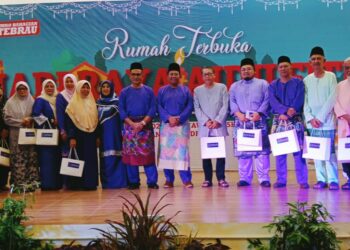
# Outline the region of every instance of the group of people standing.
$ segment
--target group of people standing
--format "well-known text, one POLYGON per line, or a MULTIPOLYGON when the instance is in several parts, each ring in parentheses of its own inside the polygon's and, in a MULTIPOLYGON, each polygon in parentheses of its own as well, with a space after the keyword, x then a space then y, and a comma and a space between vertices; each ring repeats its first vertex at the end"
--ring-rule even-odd
MULTIPOLYGON (((180 83, 181 72, 179 64, 171 63, 168 68, 168 84, 160 88, 156 98, 152 89, 143 83, 143 66, 137 62, 131 64, 129 74, 131 85, 123 88, 118 99, 111 81, 102 81, 99 86, 100 97, 96 102, 91 92, 91 84, 85 80, 78 81, 72 73, 64 76, 64 90, 58 94, 56 83, 49 79, 44 81, 41 95, 34 100, 30 94, 28 83, 21 81, 16 84, 16 92, 6 103, 2 94, 0 102, 3 119, 0 124, 2 142, 9 140, 10 150, 11 183, 17 186, 29 184, 35 181, 40 181, 42 190, 57 190, 63 187, 72 190, 96 190, 98 183, 98 157, 100 157, 100 180, 103 188, 123 188, 136 189, 140 188, 139 166, 143 166, 147 179, 147 186, 151 189, 159 189, 157 167, 164 170, 165 179, 164 188, 174 188, 175 170, 179 170, 179 174, 184 187, 193 189, 189 148, 190 130, 189 119, 194 109, 197 118, 200 137, 224 137, 228 135, 226 120, 230 113, 234 119, 234 153, 238 160, 239 179, 237 186, 249 186, 253 178, 253 166, 254 160, 259 182, 262 187, 270 187, 270 146, 268 138, 269 130, 268 119, 273 116, 271 134, 286 128, 282 123, 291 125, 295 128, 301 147, 304 139, 304 124, 313 136, 332 138, 331 157, 329 161, 315 161, 317 182, 312 188, 319 189, 328 187, 332 190, 340 189, 334 145, 336 118, 338 118, 338 137, 350 137, 350 58, 345 61, 344 66, 345 74, 348 78, 337 85, 335 74, 324 70, 325 55, 322 48, 314 47, 310 54, 310 62, 314 72, 302 80, 292 76, 292 64, 287 56, 279 56, 277 68, 280 77, 269 84, 264 80, 255 77, 255 66, 253 60, 246 58, 241 61, 241 80, 234 83, 228 92, 224 84, 215 82, 215 73, 212 67, 202 67, 203 84, 195 88, 193 97, 187 86, 180 83), (58 128, 60 136, 59 146, 18 145, 19 128, 34 126, 38 128, 58 128), (262 130, 262 149, 257 151, 239 151, 237 143, 237 131, 243 128, 254 128, 262 130), (74 151, 85 164, 82 177, 63 176, 59 174, 61 158, 74 155, 74 151), (152 121, 158 113, 160 120, 160 134, 157 160, 155 156, 154 135, 152 121), (97 155, 98 146, 101 154, 97 155)), ((296 174, 300 188, 309 188, 307 165, 301 151, 294 154, 296 174)), ((273 186, 278 189, 287 185, 287 155, 276 156, 277 179, 273 186)), ((218 158, 216 162, 216 176, 219 186, 225 188, 230 187, 225 177, 225 158, 218 158)), ((213 168, 211 159, 203 159, 204 180, 201 187, 206 188, 213 186, 213 168)), ((0 166, 0 189, 6 189, 8 170, 0 166)), ((349 179, 350 176, 350 163, 343 163, 343 169, 349 179)), ((349 180, 341 188, 350 189, 349 180)))

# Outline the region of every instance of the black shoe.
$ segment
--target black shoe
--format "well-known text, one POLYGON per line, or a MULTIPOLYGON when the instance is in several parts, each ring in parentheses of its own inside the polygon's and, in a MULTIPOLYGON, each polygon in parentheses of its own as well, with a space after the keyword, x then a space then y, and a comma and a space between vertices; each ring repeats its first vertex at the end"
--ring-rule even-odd
POLYGON ((155 183, 153 184, 148 184, 148 188, 153 189, 159 189, 159 186, 155 183))
POLYGON ((241 180, 237 183, 238 188, 239 187, 249 186, 250 184, 248 182, 241 180))
POLYGON ((131 190, 139 189, 140 185, 141 184, 135 183, 133 184, 129 184, 129 185, 128 189, 131 190))
POLYGON ((264 187, 268 187, 266 188, 271 187, 271 185, 269 181, 264 181, 260 183, 260 186, 264 187))

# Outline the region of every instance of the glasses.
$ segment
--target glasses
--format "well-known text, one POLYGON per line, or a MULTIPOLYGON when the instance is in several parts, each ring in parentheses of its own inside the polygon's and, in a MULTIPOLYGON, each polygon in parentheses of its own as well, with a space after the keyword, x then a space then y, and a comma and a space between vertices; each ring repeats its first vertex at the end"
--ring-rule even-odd
POLYGON ((210 76, 214 75, 214 73, 204 73, 203 76, 210 76))
POLYGON ((25 90, 24 91, 28 89, 24 87, 20 87, 16 89, 19 91, 25 90))
POLYGON ((143 74, 139 73, 131 73, 131 76, 141 76, 143 74))

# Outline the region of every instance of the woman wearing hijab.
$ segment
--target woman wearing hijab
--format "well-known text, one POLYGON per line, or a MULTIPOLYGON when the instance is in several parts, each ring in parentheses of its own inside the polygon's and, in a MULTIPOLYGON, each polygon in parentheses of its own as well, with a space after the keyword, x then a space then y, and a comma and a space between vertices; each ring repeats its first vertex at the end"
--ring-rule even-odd
MULTIPOLYGON (((43 82, 41 95, 35 100, 32 113, 35 123, 35 127, 39 129, 46 129, 55 128, 57 123, 56 120, 56 101, 57 91, 55 81, 48 79, 43 82)), ((62 177, 59 173, 60 169, 60 152, 58 146, 37 146, 39 168, 40 170, 41 190, 58 190, 62 188, 62 177)))
POLYGON ((77 85, 77 81, 76 77, 72 74, 66 74, 63 79, 64 85, 64 90, 60 93, 57 95, 56 102, 56 107, 57 123, 60 135, 61 143, 62 157, 68 157, 69 149, 69 143, 67 137, 67 124, 68 116, 66 113, 66 108, 72 97, 74 93, 76 85, 77 85))
POLYGON ((111 188, 122 188, 127 187, 127 178, 126 167, 122 162, 121 154, 122 148, 122 138, 121 129, 122 127, 119 112, 119 100, 115 93, 113 83, 109 81, 102 81, 100 84, 100 98, 97 102, 98 110, 99 130, 101 142, 100 146, 101 154, 100 162, 101 166, 101 178, 102 188, 106 189, 111 188))
MULTIPOLYGON (((0 88, 0 140, 2 140, 2 142, 0 143, 0 145, 3 145, 1 143, 8 143, 8 127, 5 123, 3 117, 3 109, 7 100, 7 99, 1 87, 0 88)), ((7 185, 6 187, 8 181, 9 167, 6 167, 0 166, 0 191, 7 191, 8 189, 7 185)))
POLYGON ((98 124, 98 114, 95 100, 91 92, 91 86, 89 82, 85 80, 78 81, 78 83, 72 98, 69 103, 66 109, 69 118, 67 125, 67 134, 70 144, 70 148, 76 148, 79 159, 84 161, 85 163, 82 177, 68 177, 66 184, 67 188, 77 190, 81 189, 88 190, 96 190, 98 183, 97 152, 96 143, 97 137, 96 128, 98 124))
MULTIPOLYGON (((29 87, 27 83, 22 81, 16 83, 16 93, 6 102, 4 109, 4 121, 9 127, 10 155, 11 179, 11 183, 18 187, 30 185, 39 180, 37 162, 37 156, 34 145, 18 145, 19 129, 25 127, 30 128, 32 125, 32 119, 31 117, 34 100, 29 91, 29 87)), ((26 189, 26 191, 35 191, 26 189)))

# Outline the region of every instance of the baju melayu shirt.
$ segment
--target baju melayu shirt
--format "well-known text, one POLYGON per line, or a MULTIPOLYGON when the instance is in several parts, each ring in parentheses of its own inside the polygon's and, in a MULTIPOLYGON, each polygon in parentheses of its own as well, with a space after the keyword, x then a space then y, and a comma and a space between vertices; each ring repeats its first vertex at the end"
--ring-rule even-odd
POLYGON ((324 76, 318 79, 313 73, 304 78, 305 88, 305 98, 304 109, 305 121, 308 129, 311 129, 312 127, 310 121, 315 118, 321 121, 322 125, 320 128, 312 128, 316 130, 335 130, 335 117, 333 109, 336 99, 336 91, 337 81, 334 73, 325 70, 324 76))

